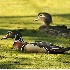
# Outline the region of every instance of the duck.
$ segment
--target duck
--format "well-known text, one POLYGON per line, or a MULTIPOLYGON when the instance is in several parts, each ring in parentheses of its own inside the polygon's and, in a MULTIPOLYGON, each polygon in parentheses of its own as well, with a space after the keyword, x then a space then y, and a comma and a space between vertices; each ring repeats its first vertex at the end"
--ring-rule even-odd
POLYGON ((51 22, 52 24, 52 16, 48 13, 44 12, 40 12, 39 14, 38 12, 38 15, 35 19, 35 21, 41 20, 43 23, 44 24, 40 27, 47 27, 45 26, 49 27, 50 25, 51 22))
POLYGON ((22 36, 20 32, 16 30, 10 30, 10 32, 9 30, 3 38, 1 38, 1 40, 10 38, 14 39, 13 47, 21 51, 23 51, 29 53, 43 53, 56 54, 62 54, 66 52, 64 51, 69 51, 70 49, 70 47, 65 48, 63 47, 57 46, 51 43, 41 41, 29 42, 25 42, 22 38, 22 36))

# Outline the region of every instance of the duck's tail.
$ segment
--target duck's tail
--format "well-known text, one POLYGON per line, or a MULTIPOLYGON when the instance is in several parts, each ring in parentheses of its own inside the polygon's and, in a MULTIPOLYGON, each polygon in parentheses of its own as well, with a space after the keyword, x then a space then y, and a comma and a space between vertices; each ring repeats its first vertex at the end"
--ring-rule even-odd
POLYGON ((68 47, 63 49, 66 51, 69 51, 70 49, 70 47, 68 47))

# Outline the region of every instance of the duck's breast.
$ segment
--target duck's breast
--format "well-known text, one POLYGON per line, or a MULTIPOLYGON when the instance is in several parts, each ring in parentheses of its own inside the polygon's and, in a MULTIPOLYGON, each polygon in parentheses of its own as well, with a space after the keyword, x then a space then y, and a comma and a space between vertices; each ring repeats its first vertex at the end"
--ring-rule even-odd
POLYGON ((23 43, 21 42, 14 42, 13 46, 18 49, 20 49, 23 45, 23 43))

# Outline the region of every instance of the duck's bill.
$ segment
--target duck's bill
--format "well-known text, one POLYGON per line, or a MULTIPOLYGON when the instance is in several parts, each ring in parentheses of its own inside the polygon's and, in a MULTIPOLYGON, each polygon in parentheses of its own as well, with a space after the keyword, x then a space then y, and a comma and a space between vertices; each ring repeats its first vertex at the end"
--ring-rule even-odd
POLYGON ((8 39, 4 36, 5 37, 1 38, 1 40, 6 39, 8 39))
POLYGON ((1 39, 1 40, 6 39, 8 38, 8 34, 2 38, 1 39))
POLYGON ((37 21, 39 20, 39 19, 38 17, 33 20, 37 21))
POLYGON ((38 19, 35 19, 35 21, 38 21, 38 19))

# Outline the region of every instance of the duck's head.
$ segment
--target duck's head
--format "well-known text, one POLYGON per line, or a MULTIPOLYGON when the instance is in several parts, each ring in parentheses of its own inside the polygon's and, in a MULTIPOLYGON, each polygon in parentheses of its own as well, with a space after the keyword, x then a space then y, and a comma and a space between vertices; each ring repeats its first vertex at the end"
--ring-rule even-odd
POLYGON ((4 39, 10 38, 14 38, 14 42, 13 46, 18 49, 22 49, 23 47, 26 43, 25 44, 22 38, 22 36, 20 32, 15 30, 11 30, 13 31, 8 31, 6 34, 1 40, 4 39))
POLYGON ((51 22, 52 24, 52 18, 50 14, 45 12, 40 12, 42 13, 39 13, 36 19, 35 20, 35 21, 42 20, 44 22, 42 23, 46 23, 44 24, 48 26, 51 22))
POLYGON ((15 30, 11 30, 13 31, 8 31, 6 34, 1 40, 4 39, 11 38, 15 38, 15 42, 17 40, 22 42, 23 41, 22 36, 20 32, 15 30))

